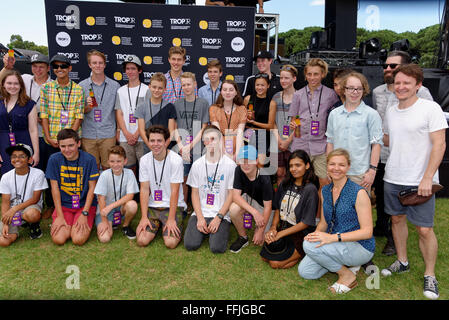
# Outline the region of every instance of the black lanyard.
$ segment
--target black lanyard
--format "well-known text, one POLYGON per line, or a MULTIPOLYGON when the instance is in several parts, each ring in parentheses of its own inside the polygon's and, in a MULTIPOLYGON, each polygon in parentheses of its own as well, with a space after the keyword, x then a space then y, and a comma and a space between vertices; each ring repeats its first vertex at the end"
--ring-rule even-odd
MULTIPOLYGON (((229 119, 229 122, 225 111, 224 114, 225 112, 225 117, 228 125, 228 127, 227 125, 229 131, 230 127, 232 116, 234 106, 234 102, 231 107, 231 111, 229 119)), ((224 111, 224 107, 223 105, 223 109, 224 111)))
MULTIPOLYGON (((103 91, 102 93, 100 103, 99 102, 98 106, 101 106, 103 100, 104 92, 105 94, 105 89, 107 84, 105 80, 104 85, 103 91)), ((90 85, 92 91, 94 94, 95 97, 95 92, 92 85, 92 79, 90 85)), ((137 100, 136 103, 137 105, 137 100)), ((129 90, 129 88, 127 89, 129 90)), ((127 92, 129 93, 129 91, 127 92)), ((140 90, 140 87, 139 88, 140 90)))
MULTIPOLYGON (((71 188, 73 192, 74 193, 76 194, 77 189, 77 185, 79 169, 79 160, 81 156, 80 154, 77 160, 76 170, 75 175, 75 188, 71 188)), ((67 174, 69 178, 69 181, 71 184, 72 180, 71 174, 70 172, 68 163, 65 157, 64 156, 64 160, 67 170, 67 174)))
POLYGON ((332 214, 330 223, 331 223, 329 230, 329 233, 332 233, 333 229, 335 225, 336 213, 337 206, 339 203, 341 197, 341 193, 342 193, 349 179, 347 179, 344 186, 343 187, 340 192, 340 194, 334 205, 333 193, 333 189, 334 185, 332 184, 331 190, 331 194, 332 214))
MULTIPOLYGON (((68 106, 70 102, 70 99, 72 91, 73 82, 70 80, 69 79, 70 83, 70 91, 68 96, 67 105, 68 106)), ((63 102, 63 100, 62 100, 58 89, 56 89, 56 90, 58 94, 59 99, 62 106, 65 111, 67 110, 63 102)))
POLYGON ((4 100, 5 106, 5 108, 7 112, 8 122, 10 133, 13 133, 13 125, 12 112, 17 104, 17 101, 15 106, 14 104, 14 106, 8 113, 7 108, 6 100, 4 100))
POLYGON ((179 89, 179 92, 176 91, 176 88, 175 83, 169 71, 169 77, 170 77, 173 89, 173 90, 175 94, 176 99, 177 99, 181 96, 181 92, 182 88, 179 89))
MULTIPOLYGON (((116 196, 116 192, 115 183, 114 174, 111 168, 112 179, 113 181, 114 195, 115 203, 117 200, 116 196)), ((120 186, 119 200, 121 199, 122 191, 122 186, 124 174, 124 171, 122 171, 120 186)))
MULTIPOLYGON (((316 114, 316 118, 318 118, 319 111, 320 107, 321 99, 323 89, 323 85, 320 91, 320 94, 319 99, 318 106, 316 114)), ((312 114, 312 112, 310 107, 309 98, 307 94, 307 99, 309 112, 310 114, 310 118, 313 119, 312 114)))
POLYGON ((217 90, 219 93, 220 89, 220 84, 214 92, 211 85, 210 86, 211 91, 212 103, 211 103, 212 105, 215 104, 216 100, 216 96, 217 90))
POLYGON ((212 184, 210 187, 209 181, 209 177, 207 167, 207 161, 205 157, 206 176, 207 184, 208 189, 212 192, 213 192, 213 188, 216 180, 216 176, 218 169, 221 158, 219 159, 217 164, 216 167, 212 183, 212 184))
POLYGON ((284 100, 283 101, 284 97, 284 92, 281 92, 281 100, 283 115, 284 123, 288 123, 288 120, 289 116, 286 117, 285 109, 284 100))
POLYGON ((15 170, 14 174, 15 186, 15 197, 17 200, 17 196, 20 196, 19 197, 23 204, 23 201, 26 194, 26 192, 27 184, 31 169, 30 168, 26 178, 25 185, 23 191, 23 196, 18 195, 18 191, 17 191, 16 170, 14 169, 15 170))
POLYGON ((168 150, 166 150, 166 154, 165 155, 162 169, 161 174, 159 181, 158 183, 158 181, 155 167, 154 154, 153 155, 152 162, 153 160, 153 168, 154 172, 155 182, 158 188, 162 187, 161 186, 161 183, 164 171, 166 160, 168 154, 168 150))
MULTIPOLYGON (((134 113, 130 111, 133 111, 132 106, 131 98, 130 96, 129 83, 127 87, 128 91, 129 103, 129 108, 130 114, 132 114, 134 113)), ((134 110, 135 111, 137 107, 137 104, 140 92, 141 86, 140 82, 139 81, 139 86, 137 94, 136 99, 134 110)))
MULTIPOLYGON (((153 117, 152 108, 152 104, 151 99, 150 97, 150 110, 151 120, 153 117)), ((162 104, 162 99, 161 101, 159 111, 160 112, 156 113, 156 115, 161 112, 162 104)))
POLYGON ((194 115, 196 103, 196 96, 195 98, 193 108, 191 121, 191 125, 189 129, 189 127, 187 117, 186 100, 186 98, 184 98, 184 106, 185 114, 185 118, 187 129, 190 132, 188 133, 192 132, 189 130, 193 128, 194 115))
MULTIPOLYGON (((29 97, 32 98, 32 92, 33 82, 34 82, 33 78, 31 78, 30 89, 29 97)), ((35 101, 37 105, 38 101, 39 103, 40 97, 40 90, 39 92, 39 96, 37 100, 35 101)))

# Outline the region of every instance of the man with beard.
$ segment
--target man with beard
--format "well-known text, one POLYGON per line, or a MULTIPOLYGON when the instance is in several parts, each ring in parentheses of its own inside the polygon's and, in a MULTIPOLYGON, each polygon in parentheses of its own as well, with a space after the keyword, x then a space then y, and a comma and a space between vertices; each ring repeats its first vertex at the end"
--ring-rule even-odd
MULTIPOLYGON (((378 112, 384 122, 387 109, 391 106, 399 102, 394 91, 394 82, 393 71, 402 65, 411 63, 411 57, 407 52, 401 51, 391 51, 388 56, 383 66, 384 78, 385 83, 377 87, 373 91, 373 106, 378 112)), ((390 216, 384 213, 384 199, 383 180, 385 169, 385 165, 389 155, 389 147, 382 146, 381 150, 380 161, 378 165, 377 172, 374 184, 374 190, 376 197, 377 220, 374 230, 374 236, 387 236, 387 243, 382 253, 389 256, 396 253, 389 220, 390 216)), ((418 98, 434 101, 427 87, 421 86, 416 94, 418 98)))

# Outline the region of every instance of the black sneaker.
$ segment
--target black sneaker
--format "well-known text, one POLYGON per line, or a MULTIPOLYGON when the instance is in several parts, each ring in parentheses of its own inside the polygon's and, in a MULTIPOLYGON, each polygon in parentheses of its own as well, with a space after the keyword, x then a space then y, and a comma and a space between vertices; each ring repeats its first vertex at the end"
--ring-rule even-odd
POLYGON ((123 227, 122 230, 123 234, 129 239, 134 239, 136 238, 136 234, 134 230, 132 230, 132 228, 128 226, 127 227, 123 227))
POLYGON ((423 292, 424 296, 428 298, 429 299, 435 300, 439 298, 438 283, 435 277, 431 276, 424 276, 424 287, 423 292))
POLYGON ((245 238, 241 236, 239 236, 237 240, 233 243, 231 244, 230 249, 231 252, 236 253, 240 252, 241 249, 245 247, 249 244, 248 238, 245 238))
POLYGON ((365 274, 370 275, 374 273, 375 271, 375 269, 374 268, 370 268, 370 267, 375 266, 375 265, 371 259, 370 261, 365 264, 362 265, 362 267, 364 270, 365 274))
POLYGON ((29 224, 30 232, 30 237, 32 240, 41 238, 42 236, 42 232, 40 228, 40 224, 38 221, 37 223, 33 223, 29 224))
POLYGON ((401 273, 408 272, 410 269, 410 263, 406 266, 402 264, 399 260, 397 260, 387 268, 382 270, 381 273, 384 276, 390 276, 394 273, 400 274, 401 273))

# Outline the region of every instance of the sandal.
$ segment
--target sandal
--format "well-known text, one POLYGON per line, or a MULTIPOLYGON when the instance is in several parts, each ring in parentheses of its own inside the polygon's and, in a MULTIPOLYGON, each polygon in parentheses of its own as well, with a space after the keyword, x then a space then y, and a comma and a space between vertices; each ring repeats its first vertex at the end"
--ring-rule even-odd
POLYGON ((350 291, 358 285, 357 280, 355 280, 348 286, 336 282, 330 287, 329 288, 333 293, 340 294, 346 293, 350 291))

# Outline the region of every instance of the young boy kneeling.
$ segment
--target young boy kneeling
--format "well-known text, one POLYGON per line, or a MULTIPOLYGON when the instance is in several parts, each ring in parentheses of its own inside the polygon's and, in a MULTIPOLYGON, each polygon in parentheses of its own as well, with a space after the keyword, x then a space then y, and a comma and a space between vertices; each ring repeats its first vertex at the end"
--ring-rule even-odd
POLYGON ((42 197, 42 190, 49 188, 42 170, 28 166, 32 163, 33 152, 30 146, 23 144, 18 144, 15 146, 10 146, 5 151, 10 155, 11 163, 14 168, 2 176, 0 183, 0 192, 2 196, 1 208, 2 218, 0 222, 0 246, 6 247, 13 243, 18 237, 20 227, 24 221, 28 223, 30 227, 30 239, 36 239, 42 237, 42 232, 39 227, 43 202, 42 197))
POLYGON ((98 201, 97 214, 95 220, 97 228, 97 235, 100 242, 105 243, 111 240, 113 233, 113 227, 119 226, 123 222, 122 233, 130 239, 136 239, 136 234, 132 229, 130 224, 137 212, 138 207, 137 203, 133 199, 135 194, 139 192, 139 188, 133 170, 124 168, 127 162, 126 153, 123 147, 119 146, 114 146, 109 149, 108 162, 110 169, 103 171, 100 176, 96 185, 94 193, 97 195, 98 201))

